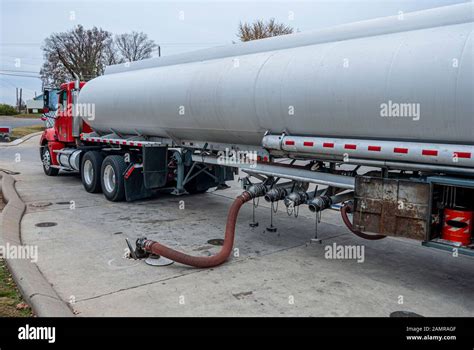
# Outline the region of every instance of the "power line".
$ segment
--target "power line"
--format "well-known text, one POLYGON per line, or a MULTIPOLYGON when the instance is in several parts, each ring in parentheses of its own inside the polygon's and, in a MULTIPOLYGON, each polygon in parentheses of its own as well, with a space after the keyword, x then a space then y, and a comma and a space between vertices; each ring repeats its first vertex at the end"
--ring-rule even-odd
POLYGON ((38 76, 28 75, 17 74, 9 73, 4 73, 0 72, 0 75, 12 76, 28 78, 33 78, 40 79, 40 78, 39 74, 38 76))
POLYGON ((44 57, 36 56, 27 56, 19 55, 13 56, 1 53, 0 52, 0 56, 5 57, 12 59, 18 59, 18 58, 22 60, 44 60, 44 57))
POLYGON ((35 46, 42 45, 42 43, 0 43, 1 46, 35 46))
POLYGON ((160 45, 165 46, 174 46, 172 45, 180 46, 178 45, 187 46, 201 46, 214 45, 218 45, 229 44, 229 42, 193 42, 188 43, 184 42, 180 43, 179 42, 175 43, 171 42, 166 43, 159 43, 160 45))
POLYGON ((39 72, 35 71, 18 70, 12 70, 4 69, 0 69, 1 72, 5 72, 20 73, 32 73, 39 74, 39 72))
MULTIPOLYGON (((155 41, 161 45, 188 45, 186 46, 195 45, 200 45, 198 46, 205 45, 216 45, 229 44, 229 42, 177 42, 161 42, 155 41)), ((44 43, 0 43, 0 46, 39 46, 43 44, 44 43)))

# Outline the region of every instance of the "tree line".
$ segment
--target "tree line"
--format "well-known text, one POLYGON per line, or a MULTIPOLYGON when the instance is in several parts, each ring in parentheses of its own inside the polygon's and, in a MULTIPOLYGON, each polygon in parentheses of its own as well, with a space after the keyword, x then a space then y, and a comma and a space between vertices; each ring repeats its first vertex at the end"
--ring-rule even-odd
POLYGON ((45 40, 43 47, 44 62, 40 72, 40 76, 45 86, 58 86, 64 82, 79 79, 87 81, 103 74, 105 66, 150 58, 157 45, 144 32, 132 32, 113 36, 111 32, 95 27, 86 30, 81 24, 66 32, 54 33, 45 40))

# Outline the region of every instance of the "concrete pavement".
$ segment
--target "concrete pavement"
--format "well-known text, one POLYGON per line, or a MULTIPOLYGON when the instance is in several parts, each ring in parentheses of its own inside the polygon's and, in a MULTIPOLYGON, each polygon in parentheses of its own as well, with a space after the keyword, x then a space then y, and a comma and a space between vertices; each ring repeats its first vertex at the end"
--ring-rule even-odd
MULTIPOLYGON (((44 277, 36 264, 25 258, 17 259, 19 258, 8 257, 6 262, 14 280, 24 298, 32 308, 35 315, 49 317, 72 317, 73 313, 66 303, 60 298, 50 284, 44 277)), ((15 179, 10 175, 0 171, 1 185, 0 190, 6 205, 3 209, 0 221, 0 243, 4 246, 22 246, 21 232, 20 231, 22 217, 26 208, 25 204, 19 197, 15 188, 15 179)))
POLYGON ((133 241, 143 235, 182 250, 195 254, 208 255, 220 249, 207 243, 211 238, 222 238, 228 209, 234 197, 241 192, 236 182, 231 189, 192 196, 180 197, 161 195, 151 200, 128 203, 110 203, 100 194, 90 194, 84 191, 77 175, 67 174, 54 178, 43 175, 38 153, 38 138, 34 137, 18 146, 0 149, 0 167, 21 172, 16 176, 18 193, 28 206, 21 224, 22 242, 39 246, 38 268, 63 300, 81 316, 389 316, 391 312, 403 310, 426 316, 474 316, 474 259, 465 256, 453 257, 450 253, 423 247, 416 241, 389 238, 381 241, 369 242, 353 236, 342 224, 336 211, 324 213, 319 229, 323 244, 308 243, 314 232, 314 215, 302 209, 298 218, 288 217, 281 205, 275 219, 276 233, 265 232, 271 210, 262 200, 256 211, 260 226, 252 229, 248 225, 251 215, 251 203, 242 208, 236 230, 236 256, 220 267, 203 271, 177 264, 164 267, 151 267, 142 262, 124 258, 126 236, 133 241), (328 259, 325 255, 327 246, 340 245, 363 246, 365 250, 364 263, 346 259, 328 259))

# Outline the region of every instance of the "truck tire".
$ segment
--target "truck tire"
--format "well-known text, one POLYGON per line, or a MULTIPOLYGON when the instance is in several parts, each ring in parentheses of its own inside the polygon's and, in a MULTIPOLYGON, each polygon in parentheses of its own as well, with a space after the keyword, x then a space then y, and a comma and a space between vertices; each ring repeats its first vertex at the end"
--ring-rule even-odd
POLYGON ((123 201, 125 197, 124 174, 127 166, 122 156, 118 155, 111 155, 106 157, 102 164, 101 171, 101 180, 102 190, 104 194, 107 199, 114 202, 123 201))
POLYGON ((185 190, 190 194, 199 194, 207 192, 209 190, 210 186, 203 186, 198 184, 197 178, 194 178, 184 186, 185 190))
POLYGON ((60 173, 58 168, 53 168, 51 162, 51 154, 49 148, 46 143, 46 145, 42 146, 41 151, 41 158, 43 166, 44 173, 48 176, 56 176, 60 173))
POLYGON ((103 157, 101 153, 96 151, 87 151, 83 157, 81 163, 81 177, 83 185, 86 191, 90 193, 98 193, 102 191, 100 176, 101 172, 101 168, 103 161, 103 157))
MULTIPOLYGON (((208 175, 201 173, 193 178, 184 185, 184 189, 190 194, 198 194, 205 193, 208 189, 212 187, 209 181, 208 175)), ((189 175, 193 176, 195 173, 200 170, 195 168, 193 172, 189 175)))

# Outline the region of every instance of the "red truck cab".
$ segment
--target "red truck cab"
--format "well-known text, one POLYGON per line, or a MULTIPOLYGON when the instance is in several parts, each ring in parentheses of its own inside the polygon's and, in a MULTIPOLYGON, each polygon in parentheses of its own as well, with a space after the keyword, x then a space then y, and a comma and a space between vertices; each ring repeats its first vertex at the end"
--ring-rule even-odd
MULTIPOLYGON (((67 147, 71 148, 76 146, 76 141, 72 133, 73 123, 73 94, 75 87, 75 81, 65 83, 61 84, 58 94, 58 104, 54 107, 49 105, 49 97, 45 98, 45 111, 50 111, 56 109, 54 116, 45 116, 43 120, 49 119, 52 123, 51 127, 47 127, 42 134, 40 141, 40 153, 45 173, 53 176, 59 174, 59 165, 55 151, 67 147)), ((88 124, 82 121, 82 130, 85 132, 91 132, 92 130, 88 124)), ((87 83, 79 82, 79 90, 87 83)), ((50 93, 47 89, 44 92, 45 96, 50 93)))

